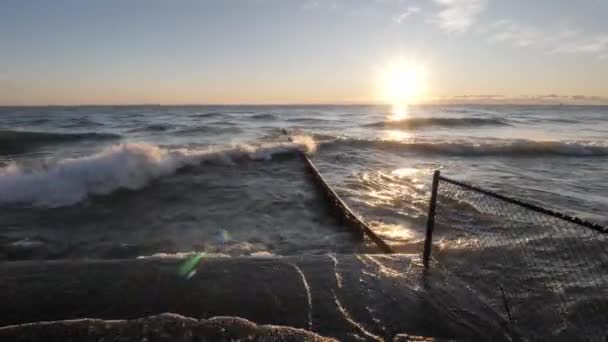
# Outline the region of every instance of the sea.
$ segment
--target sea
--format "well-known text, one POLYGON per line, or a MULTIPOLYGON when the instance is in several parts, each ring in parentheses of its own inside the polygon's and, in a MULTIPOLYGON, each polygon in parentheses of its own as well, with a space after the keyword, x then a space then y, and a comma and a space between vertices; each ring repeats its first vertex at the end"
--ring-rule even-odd
MULTIPOLYGON (((223 257, 267 257, 328 255, 369 254, 382 253, 371 241, 361 240, 332 211, 301 156, 307 153, 322 175, 345 203, 397 252, 419 262, 425 239, 433 174, 438 169, 443 177, 608 227, 608 106, 524 105, 418 105, 395 113, 390 106, 366 105, 216 106, 140 106, 0 107, 0 264, 118 259, 186 257, 193 254, 223 257)), ((432 267, 455 276, 450 292, 459 297, 467 287, 509 322, 505 330, 517 329, 531 340, 581 340, 604 340, 608 306, 607 235, 491 197, 441 180, 439 184, 432 267)), ((482 315, 452 308, 454 316, 483 321, 482 315)), ((396 276, 389 270, 385 277, 396 276)))
POLYGON ((390 106, 201 106, 141 106, 0 107, 0 260, 34 260, 100 258, 132 258, 149 255, 203 252, 237 256, 378 252, 372 244, 360 242, 334 218, 299 156, 300 151, 309 155, 321 173, 344 201, 396 250, 406 253, 419 251, 423 240, 433 171, 439 169, 444 176, 607 226, 608 220, 608 106, 432 105, 411 106, 397 117, 390 106))

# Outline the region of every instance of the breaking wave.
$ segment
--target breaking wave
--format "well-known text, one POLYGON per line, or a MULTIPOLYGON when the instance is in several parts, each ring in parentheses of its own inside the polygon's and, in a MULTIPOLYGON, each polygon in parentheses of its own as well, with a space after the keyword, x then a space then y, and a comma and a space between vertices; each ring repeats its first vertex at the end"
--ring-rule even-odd
POLYGON ((268 160, 277 154, 291 153, 298 151, 313 153, 315 149, 314 143, 310 137, 295 137, 294 143, 273 143, 258 145, 239 145, 232 148, 220 149, 216 148, 196 149, 170 149, 144 143, 128 143, 111 146, 96 154, 84 157, 64 159, 42 169, 28 170, 22 169, 18 164, 12 163, 0 169, 0 205, 27 205, 43 207, 57 207, 75 204, 85 199, 90 195, 105 195, 119 189, 140 189, 155 179, 173 174, 180 168, 205 162, 232 164, 240 159, 261 160, 268 160))
POLYGON ((47 145, 88 140, 103 140, 120 139, 121 135, 115 134, 86 132, 88 133, 50 133, 30 131, 20 131, 4 130, 0 132, 0 154, 10 154, 27 152, 32 149, 47 145))
POLYGON ((331 146, 347 146, 364 148, 368 147, 394 151, 413 152, 424 154, 435 154, 451 156, 492 156, 525 157, 548 156, 581 157, 608 156, 608 144, 590 141, 541 141, 525 140, 495 141, 478 143, 469 141, 433 142, 424 142, 408 141, 404 142, 388 140, 337 139, 329 142, 322 143, 322 147, 331 146))
POLYGON ((506 121, 498 118, 454 118, 436 117, 434 118, 412 118, 396 121, 382 121, 364 125, 364 127, 390 128, 409 129, 413 129, 429 127, 465 127, 488 126, 505 126, 509 125, 506 121))

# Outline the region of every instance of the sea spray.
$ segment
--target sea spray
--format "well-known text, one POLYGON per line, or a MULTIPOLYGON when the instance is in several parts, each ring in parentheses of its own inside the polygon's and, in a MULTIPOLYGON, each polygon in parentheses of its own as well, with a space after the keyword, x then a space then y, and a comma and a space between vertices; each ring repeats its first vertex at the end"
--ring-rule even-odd
POLYGON ((205 162, 225 164, 233 164, 240 159, 259 160, 269 160, 276 154, 292 153, 297 150, 312 154, 315 149, 314 141, 308 137, 300 136, 291 143, 271 143, 255 145, 240 144, 230 148, 181 148, 177 149, 163 148, 147 143, 128 143, 111 146, 98 153, 84 157, 63 159, 43 169, 28 170, 15 163, 11 163, 0 169, 0 205, 24 205, 44 207, 56 207, 72 205, 84 200, 90 195, 105 195, 119 189, 136 190, 142 188, 154 180, 174 173, 180 168, 205 162))
POLYGON ((291 135, 292 141, 292 142, 298 146, 300 146, 302 151, 310 155, 315 153, 317 149, 317 144, 314 139, 313 137, 306 135, 293 135, 292 137, 291 135))

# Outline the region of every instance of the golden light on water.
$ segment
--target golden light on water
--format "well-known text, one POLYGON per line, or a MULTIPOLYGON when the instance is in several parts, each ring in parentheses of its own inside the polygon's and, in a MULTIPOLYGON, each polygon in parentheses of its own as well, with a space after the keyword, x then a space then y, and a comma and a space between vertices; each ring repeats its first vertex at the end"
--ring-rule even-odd
POLYGON ((396 176, 399 177, 410 177, 416 175, 421 171, 415 168, 409 168, 405 167, 407 168, 400 168, 392 171, 391 173, 396 176))
MULTIPOLYGON (((391 141, 395 141, 404 142, 413 141, 415 136, 412 132, 400 130, 386 130, 382 132, 381 140, 391 141)), ((392 116, 395 114, 391 114, 392 116)))
POLYGON ((398 121, 406 119, 408 116, 408 104, 392 104, 391 113, 390 117, 388 118, 392 121, 398 121))
POLYGON ((395 62, 389 63, 379 69, 378 73, 377 88, 377 93, 378 101, 391 105, 391 114, 388 120, 402 120, 408 118, 408 106, 419 102, 423 100, 427 86, 427 71, 425 66, 419 63, 412 61, 400 60, 395 62))

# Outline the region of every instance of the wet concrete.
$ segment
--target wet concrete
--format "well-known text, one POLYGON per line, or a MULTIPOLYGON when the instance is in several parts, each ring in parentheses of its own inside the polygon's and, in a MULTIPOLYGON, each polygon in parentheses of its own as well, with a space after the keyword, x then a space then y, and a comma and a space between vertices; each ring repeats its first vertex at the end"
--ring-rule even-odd
POLYGON ((114 319, 131 319, 169 312, 200 319, 222 316, 242 317, 258 324, 271 324, 309 330, 324 336, 345 340, 390 340, 400 333, 447 339, 492 341, 509 340, 505 323, 499 314, 488 307, 455 278, 434 268, 425 273, 416 255, 321 255, 312 256, 259 258, 251 257, 224 258, 220 257, 203 258, 190 278, 179 275, 178 270, 185 260, 169 258, 159 259, 22 262, 7 262, 0 265, 0 326, 20 323, 85 318, 114 319))

